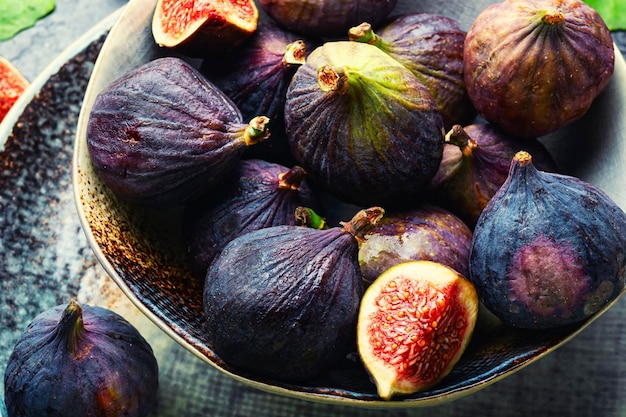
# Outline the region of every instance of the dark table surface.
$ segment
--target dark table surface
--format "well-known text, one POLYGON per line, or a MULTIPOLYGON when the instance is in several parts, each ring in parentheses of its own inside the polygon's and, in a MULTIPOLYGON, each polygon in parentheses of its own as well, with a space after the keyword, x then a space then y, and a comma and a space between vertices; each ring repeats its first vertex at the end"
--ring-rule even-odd
MULTIPOLYGON (((4 150, 0 162, 5 169, 0 177, 0 222, 3 232, 0 242, 0 367, 4 371, 8 355, 21 331, 36 314, 76 294, 85 301, 101 304, 121 312, 140 328, 153 347, 160 364, 161 398, 158 409, 150 416, 300 416, 442 416, 582 416, 597 417, 626 416, 626 323, 626 299, 622 299, 611 309, 565 345, 515 374, 465 398, 429 408, 374 410, 305 402, 262 392, 235 381, 208 366, 162 333, 137 311, 105 275, 90 251, 75 216, 69 174, 74 129, 81 98, 97 51, 80 52, 81 59, 66 66, 57 74, 49 65, 83 35, 100 22, 125 5, 126 0, 57 0, 57 8, 52 14, 10 40, 0 43, 0 54, 12 61, 30 81, 49 77, 40 94, 26 109, 10 139, 0 138, 4 150), (37 190, 23 190, 31 181, 39 186, 37 190), (30 131, 21 130, 25 123, 35 125, 30 131)), ((620 31, 613 36, 622 53, 626 53, 626 35, 620 31)), ((86 42, 98 46, 101 40, 95 35, 86 42)))

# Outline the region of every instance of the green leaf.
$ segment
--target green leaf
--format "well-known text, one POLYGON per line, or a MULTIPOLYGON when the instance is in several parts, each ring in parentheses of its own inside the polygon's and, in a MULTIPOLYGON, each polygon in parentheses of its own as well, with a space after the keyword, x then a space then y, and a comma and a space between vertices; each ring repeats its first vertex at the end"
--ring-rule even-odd
POLYGON ((0 0, 0 40, 6 40, 11 38, 21 31, 34 25, 38 20, 52 12, 55 8, 55 0, 0 0))
POLYGON ((597 11, 605 22, 611 31, 618 30, 626 30, 626 0, 583 0, 586 3, 597 11))

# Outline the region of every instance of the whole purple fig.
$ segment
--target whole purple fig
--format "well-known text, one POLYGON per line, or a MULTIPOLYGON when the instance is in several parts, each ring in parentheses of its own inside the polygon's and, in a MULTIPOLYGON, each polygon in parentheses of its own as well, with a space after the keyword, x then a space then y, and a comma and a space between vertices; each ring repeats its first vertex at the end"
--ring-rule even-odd
POLYGON ((295 159, 307 172, 311 180, 342 201, 361 206, 407 206, 418 199, 436 172, 441 160, 444 136, 441 114, 429 92, 413 73, 388 55, 372 45, 348 41, 328 42, 314 50, 307 58, 307 62, 298 69, 287 92, 285 119, 289 143, 295 159))
POLYGON ((172 56, 153 60, 125 74, 97 95, 89 117, 86 140, 90 158, 96 172, 115 194, 128 202, 141 205, 165 207, 180 206, 198 197, 209 190, 233 169, 247 146, 268 138, 267 116, 255 117, 250 123, 244 123, 240 111, 234 103, 190 65, 181 59, 172 56))
POLYGON ((455 19, 435 14, 412 12, 397 16, 375 31, 370 23, 366 22, 349 29, 349 40, 372 44, 388 54, 414 73, 427 88, 433 97, 442 115, 445 127, 449 129, 455 124, 470 124, 477 115, 466 91, 463 72, 463 52, 466 33, 455 19))
POLYGON ((362 0, 348 1, 326 0, 260 0, 259 4, 269 17, 288 29, 301 34, 323 38, 334 38, 346 34, 349 28, 367 20, 375 25, 384 20, 394 10, 398 0, 362 0))
POLYGON ((453 269, 465 277, 469 276, 469 254, 472 238, 472 232, 464 222, 452 213, 442 208, 427 204, 423 204, 413 209, 391 213, 387 212, 379 222, 364 235, 364 240, 359 247, 359 261, 365 283, 371 283, 383 272, 398 263, 415 260, 428 260, 443 264, 453 269))
POLYGON ((272 135, 272 139, 247 148, 244 157, 249 158, 258 158, 291 166, 293 161, 286 138, 284 123, 284 107, 286 91, 293 75, 299 66, 305 62, 306 56, 316 45, 311 41, 286 30, 271 22, 261 22, 252 36, 245 43, 235 50, 225 55, 213 56, 204 59, 199 71, 233 101, 242 112, 243 120, 249 120, 258 115, 267 116, 270 120, 268 127, 272 135))
POLYGON ((118 314, 102 307, 81 305, 73 299, 67 306, 60 305, 47 310, 35 317, 22 334, 9 358, 5 374, 5 403, 10 417, 86 417, 90 416, 131 417, 144 417, 155 407, 159 387, 157 361, 150 346, 135 327, 118 314))
POLYGON ((383 214, 382 208, 375 207, 359 212, 341 227, 333 227, 323 230, 302 226, 276 226, 250 232, 233 239, 209 267, 206 277, 204 291, 204 305, 207 339, 215 351, 226 364, 242 372, 281 381, 306 381, 320 375, 334 366, 355 348, 356 323, 359 306, 364 287, 358 262, 358 240, 383 214))
POLYGON ((539 137, 555 131, 579 118, 586 113, 594 100, 608 85, 614 70, 615 51, 611 34, 605 23, 595 10, 581 0, 507 0, 489 6, 477 16, 467 34, 464 50, 464 75, 467 91, 475 107, 484 118, 512 134, 522 137, 539 137))
POLYGON ((600 189, 575 177, 539 171, 533 166, 531 154, 521 151, 513 158, 508 178, 483 211, 475 228, 470 256, 470 276, 485 306, 506 324, 522 328, 550 328, 575 323, 587 319, 607 306, 623 293, 626 281, 626 213, 600 189))
POLYGON ((520 139, 503 131, 492 124, 477 123, 463 127, 457 124, 448 132, 444 146, 443 157, 437 173, 431 182, 431 196, 434 202, 451 211, 461 218, 470 228, 474 227, 478 218, 486 205, 507 178, 511 161, 518 151, 524 150, 533 155, 533 163, 539 170, 555 172, 557 168, 552 156, 542 143, 535 139, 520 139))
POLYGON ((241 161, 235 170, 220 188, 219 192, 209 198, 202 198, 187 206, 184 213, 183 232, 193 269, 204 278, 208 266, 228 242, 238 236, 258 229, 281 225, 294 225, 296 208, 302 205, 317 208, 317 199, 306 181, 306 172, 299 166, 288 168, 278 164, 256 159, 241 161))

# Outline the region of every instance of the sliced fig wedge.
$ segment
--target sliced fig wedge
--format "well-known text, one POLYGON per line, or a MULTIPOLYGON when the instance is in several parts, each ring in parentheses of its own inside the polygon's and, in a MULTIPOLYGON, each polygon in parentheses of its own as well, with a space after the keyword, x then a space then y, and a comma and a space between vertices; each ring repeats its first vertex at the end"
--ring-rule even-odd
POLYGON ((153 37, 158 45, 171 48, 180 48, 187 54, 191 56, 202 56, 211 51, 222 51, 236 46, 255 32, 259 17, 258 9, 253 0, 215 0, 211 1, 189 0, 158 0, 153 16, 152 25, 153 37))
POLYGON ((424 260, 399 263, 383 272, 368 288, 362 298, 357 326, 357 340, 360 357, 376 385, 379 396, 387 401, 397 394, 410 394, 430 388, 443 379, 459 361, 469 342, 476 323, 479 306, 478 295, 472 283, 452 269, 442 264, 424 260))

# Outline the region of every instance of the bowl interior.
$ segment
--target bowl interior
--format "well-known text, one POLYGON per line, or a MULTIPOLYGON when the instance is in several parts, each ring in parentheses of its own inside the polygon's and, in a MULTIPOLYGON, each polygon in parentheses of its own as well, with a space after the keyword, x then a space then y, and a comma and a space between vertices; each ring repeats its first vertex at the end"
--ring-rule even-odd
MULTIPOLYGON (((348 361, 327 375, 305 385, 295 385, 265 380, 232 369, 213 352, 203 335, 202 285, 188 269, 179 237, 181 214, 177 209, 166 212, 131 207, 117 199, 94 173, 86 148, 86 126, 90 110, 96 95, 110 83, 131 69, 157 57, 172 53, 156 46, 152 37, 150 26, 156 0, 131 0, 112 29, 100 53, 87 89, 78 123, 73 168, 73 185, 80 220, 92 248, 100 262, 126 295, 167 334, 203 360, 235 378, 263 390, 310 400, 369 406, 412 406, 431 405, 460 397, 480 389, 533 362, 576 335, 601 313, 586 322, 550 331, 525 331, 504 326, 487 312, 482 310, 473 339, 463 357, 452 373, 433 389, 390 401, 379 400, 374 386, 360 364, 348 361)), ((580 177, 600 187, 622 207, 626 208, 626 176, 621 166, 626 157, 624 134, 626 130, 626 66, 617 48, 615 73, 610 85, 581 120, 542 140, 552 153, 562 172, 580 177)), ((411 10, 441 14, 457 19, 465 30, 469 29, 473 20, 492 1, 422 1, 400 0, 395 13, 411 10)))

